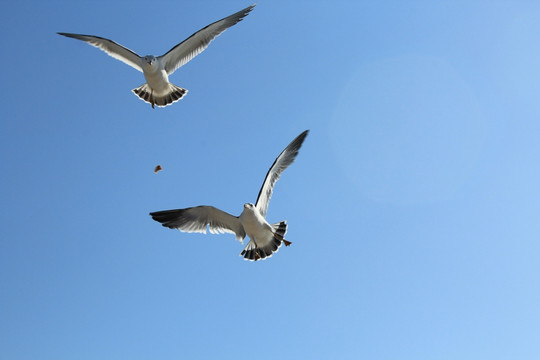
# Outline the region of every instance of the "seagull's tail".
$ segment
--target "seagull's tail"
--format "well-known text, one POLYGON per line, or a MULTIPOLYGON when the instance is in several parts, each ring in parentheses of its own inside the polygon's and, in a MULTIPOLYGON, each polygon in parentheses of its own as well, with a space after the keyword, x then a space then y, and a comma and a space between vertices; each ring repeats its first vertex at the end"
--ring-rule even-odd
POLYGON ((144 101, 152 104, 153 108, 155 104, 159 107, 163 107, 171 104, 183 98, 188 91, 173 84, 169 83, 169 89, 165 94, 161 93, 160 95, 154 94, 152 89, 145 83, 139 87, 132 90, 136 95, 144 101))
POLYGON ((243 256, 245 260, 254 261, 265 259, 270 257, 276 252, 277 252, 282 243, 284 237, 287 231, 287 227, 286 220, 278 223, 273 224, 272 227, 274 231, 274 235, 270 241, 265 244, 257 243, 257 244, 251 239, 243 250, 240 254, 240 256, 243 256))

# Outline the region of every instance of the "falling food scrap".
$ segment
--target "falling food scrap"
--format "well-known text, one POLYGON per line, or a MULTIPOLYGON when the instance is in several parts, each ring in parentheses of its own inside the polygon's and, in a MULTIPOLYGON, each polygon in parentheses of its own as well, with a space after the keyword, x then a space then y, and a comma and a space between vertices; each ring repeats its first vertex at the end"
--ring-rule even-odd
POLYGON ((154 173, 157 173, 162 170, 162 166, 161 165, 157 165, 154 170, 154 173))

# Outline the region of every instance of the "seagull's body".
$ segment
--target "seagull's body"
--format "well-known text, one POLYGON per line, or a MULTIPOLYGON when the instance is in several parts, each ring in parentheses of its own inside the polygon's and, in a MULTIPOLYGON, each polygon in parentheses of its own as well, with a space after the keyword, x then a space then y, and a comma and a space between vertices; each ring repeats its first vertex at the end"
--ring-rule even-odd
POLYGON ((159 222, 164 226, 173 229, 178 229, 185 232, 194 232, 205 233, 208 226, 210 233, 233 233, 240 242, 247 236, 251 239, 240 254, 247 260, 255 261, 272 256, 279 248, 283 242, 287 246, 292 243, 284 239, 287 229, 286 221, 271 224, 267 222, 266 217, 269 202, 273 192, 274 185, 282 173, 294 160, 308 133, 307 129, 294 139, 282 152, 276 159, 267 174, 259 193, 256 204, 246 203, 241 214, 237 217, 212 206, 200 206, 182 209, 160 211, 150 213, 153 219, 159 222))
POLYGON ((66 33, 58 33, 58 34, 84 41, 102 50, 114 58, 123 62, 144 73, 146 83, 137 88, 132 90, 135 94, 148 103, 162 107, 173 103, 179 100, 186 94, 187 90, 170 83, 168 78, 175 70, 184 65, 207 48, 210 42, 228 28, 242 20, 255 6, 254 4, 238 12, 211 24, 196 32, 163 55, 157 57, 150 55, 142 57, 131 50, 111 40, 97 36, 66 33))

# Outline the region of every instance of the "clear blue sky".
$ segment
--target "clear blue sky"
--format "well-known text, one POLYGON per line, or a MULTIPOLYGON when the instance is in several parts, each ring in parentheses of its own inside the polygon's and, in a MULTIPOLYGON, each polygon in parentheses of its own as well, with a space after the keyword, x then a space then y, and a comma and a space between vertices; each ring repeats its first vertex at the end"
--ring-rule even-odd
POLYGON ((0 5, 1 74, 0 301, 0 359, 539 359, 540 352, 540 3, 529 1, 261 1, 246 19, 222 34, 200 55, 171 76, 172 83, 190 90, 186 98, 167 108, 154 110, 129 91, 145 82, 142 74, 82 42, 56 35, 56 31, 89 34, 110 38, 143 55, 161 55, 193 32, 249 5, 248 1, 113 2, 4 1, 0 5), (267 170, 282 149, 305 128, 311 131, 298 157, 277 184, 268 212, 269 222, 288 220, 291 245, 268 260, 250 264, 238 256, 243 247, 230 235, 188 234, 163 228, 149 217, 148 212, 207 204, 238 215, 244 202, 254 202, 267 170), (165 170, 153 174, 157 163, 165 170))

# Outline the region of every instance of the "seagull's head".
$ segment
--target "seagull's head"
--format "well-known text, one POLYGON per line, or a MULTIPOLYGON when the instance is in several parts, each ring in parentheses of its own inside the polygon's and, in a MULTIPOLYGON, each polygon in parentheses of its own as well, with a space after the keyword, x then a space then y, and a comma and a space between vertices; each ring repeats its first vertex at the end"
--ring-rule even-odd
POLYGON ((252 211, 255 207, 254 204, 250 203, 245 203, 244 205, 244 209, 252 209, 252 211))
POLYGON ((151 55, 148 55, 144 57, 144 61, 147 65, 151 66, 155 64, 157 60, 157 58, 151 55))

